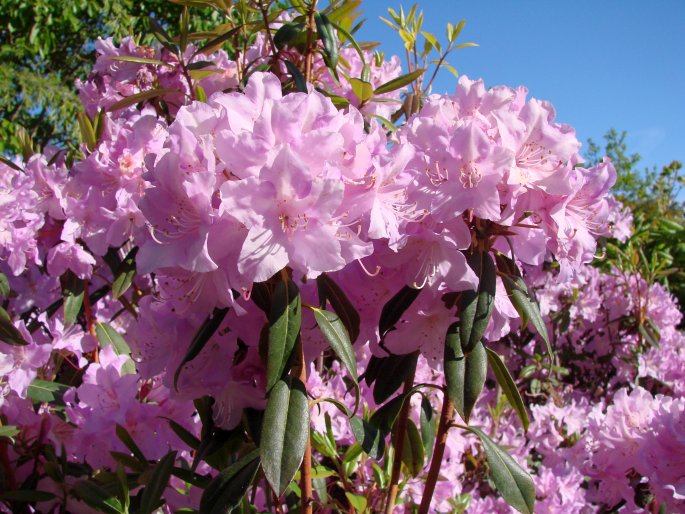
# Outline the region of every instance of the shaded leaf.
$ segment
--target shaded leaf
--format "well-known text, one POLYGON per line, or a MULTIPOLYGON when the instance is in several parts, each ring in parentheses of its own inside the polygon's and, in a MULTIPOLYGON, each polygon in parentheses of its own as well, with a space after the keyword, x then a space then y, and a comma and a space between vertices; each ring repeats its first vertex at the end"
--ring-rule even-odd
POLYGON ((304 76, 299 69, 295 64, 288 60, 284 60, 284 62, 288 71, 292 77, 296 87, 297 91, 307 93, 307 87, 306 80, 304 76))
POLYGON ((317 279, 317 287, 321 308, 324 308, 327 300, 329 302, 334 312, 339 316, 349 335, 351 343, 354 343, 359 336, 360 328, 360 317, 358 312, 345 293, 336 282, 325 273, 322 273, 317 279))
POLYGON ((487 252, 474 252, 468 258, 468 263, 475 273, 479 280, 477 291, 469 290, 461 292, 460 313, 460 339, 464 352, 468 352, 482 339, 493 311, 496 286, 496 270, 493 260, 487 252))
POLYGON ((517 414, 521 421, 525 432, 529 425, 529 418, 524 404, 517 387, 513 379, 506 366, 498 354, 489 348, 485 348, 490 366, 495 376, 510 404, 517 414))
POLYGON ((453 323, 449 328, 445 340, 445 347, 444 370, 448 396, 454 404, 455 408, 467 424, 471 412, 483 388, 487 372, 487 356, 483 344, 479 341, 470 352, 463 353, 460 338, 459 323, 453 323))
POLYGON ((2 307, 0 307, 0 340, 8 344, 18 346, 23 346, 28 344, 18 329, 14 325, 7 311, 2 307))
POLYGON ((114 493, 110 492, 91 480, 80 480, 73 485, 72 492, 80 499, 88 505, 101 512, 108 514, 120 514, 122 510, 122 505, 114 495, 114 493))
POLYGON ((422 440, 427 456, 431 454, 436 435, 436 419, 434 410, 430 402, 426 396, 422 396, 420 415, 420 427, 422 440))
POLYGON ((142 463, 148 463, 144 455, 129 433, 126 428, 119 424, 116 424, 115 432, 117 436, 133 455, 137 459, 142 463))
POLYGON ((337 34, 332 24, 328 18, 324 13, 315 12, 314 16, 317 29, 318 38, 322 41, 323 45, 325 62, 330 69, 334 71, 338 64, 338 45, 337 34))
POLYGON ((82 308, 85 292, 84 281, 80 279, 69 270, 60 277, 62 288, 62 293, 64 301, 64 322, 65 326, 72 325, 75 323, 82 308))
POLYGON ((224 470, 210 482, 203 494, 200 503, 200 513, 205 514, 228 514, 239 505, 256 474, 260 464, 260 451, 258 447, 224 470))
POLYGON ((383 457, 385 449, 385 434, 377 427, 357 416, 355 416, 350 419, 350 425, 355 438, 365 452, 374 460, 379 460, 383 457))
POLYGON ((279 380, 272 388, 267 402, 262 429, 260 448, 263 470, 268 482, 278 495, 282 494, 288 486, 301 464, 309 434, 309 406, 305 386, 297 378, 289 378, 285 380, 279 380))
POLYGON ((9 425, 2 425, 4 426, 0 426, 0 437, 6 437, 10 439, 11 439, 20 432, 20 430, 17 426, 9 425))
POLYGON ((213 312, 203 323, 193 338, 183 359, 174 373, 174 386, 177 390, 177 382, 184 365, 194 359, 201 351, 216 331, 225 317, 229 310, 228 306, 227 308, 215 308, 213 312))
POLYGON ((117 355, 130 355, 131 351, 129 346, 122 336, 110 325, 108 323, 98 322, 95 326, 96 336, 102 347, 106 347, 112 345, 114 350, 117 355))
POLYGON ((269 315, 269 328, 267 366, 267 391, 283 376, 300 332, 301 322, 301 298, 296 284, 291 280, 278 282, 274 288, 269 315))
POLYGON ((210 40, 197 50, 195 51, 194 56, 200 53, 203 53, 207 55, 213 53, 220 48, 223 43, 237 34, 242 27, 242 24, 210 40))
POLYGON ((138 511, 142 514, 150 514, 163 504, 162 497, 167 486, 170 478, 176 457, 177 451, 171 451, 164 456, 154 467, 147 483, 143 490, 138 511))
POLYGON ((0 273, 0 296, 4 297, 8 297, 11 291, 9 283, 7 278, 5 274, 4 273, 0 273))
POLYGON ((305 26, 303 23, 295 22, 291 22, 287 23, 284 23, 276 32, 273 38, 273 42, 277 49, 281 50, 287 45, 293 46, 291 45, 295 40, 304 36, 304 30, 305 26))
POLYGON ((388 331, 392 330, 405 312, 416 299, 421 291, 421 289, 412 288, 408 286, 404 286, 401 290, 390 299, 384 306, 382 310, 379 322, 379 334, 383 339, 388 331))
POLYGON ((420 474, 424 464, 425 454, 424 448, 420 433, 413 420, 407 419, 401 459, 403 464, 406 466, 411 476, 416 477, 420 474))
POLYGON ((480 439, 485 451, 491 477, 497 489, 508 504, 524 514, 530 514, 534 512, 535 488, 532 478, 509 454, 493 441, 480 429, 476 427, 470 427, 468 430, 477 435, 480 439))
POLYGON ((114 103, 107 109, 110 113, 139 103, 152 98, 169 94, 177 94, 182 92, 178 90, 165 88, 156 88, 154 89, 148 90, 126 97, 119 101, 114 103))
POLYGON ((0 499, 7 501, 27 503, 42 502, 53 500, 56 498, 55 494, 45 491, 23 489, 25 490, 8 490, 0 493, 0 499))
POLYGON ((135 247, 129 252, 121 263, 114 272, 114 280, 112 284, 112 296, 116 299, 125 293, 131 285, 136 274, 136 267, 135 258, 138 251, 138 247, 135 247))
POLYGON ((417 365, 418 351, 413 353, 400 355, 390 355, 387 357, 379 358, 380 363, 373 391, 374 400, 377 404, 381 404, 403 385, 406 380, 414 371, 417 365))
POLYGON ((328 342, 353 379, 355 384, 358 384, 356 357, 346 329, 339 316, 335 313, 325 310, 310 307, 321 331, 328 342))

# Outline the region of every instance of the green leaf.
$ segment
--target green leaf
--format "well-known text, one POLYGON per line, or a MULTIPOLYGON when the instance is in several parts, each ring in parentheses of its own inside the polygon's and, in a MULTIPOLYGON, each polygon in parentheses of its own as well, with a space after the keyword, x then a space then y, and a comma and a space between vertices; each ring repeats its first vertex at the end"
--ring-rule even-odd
POLYGON ((121 504, 113 494, 92 480, 80 480, 73 485, 72 491, 77 497, 93 508, 101 512, 108 514, 120 514, 123 510, 121 504))
POLYGON ((170 427, 179 438, 191 448, 196 451, 200 445, 200 440, 194 435, 178 423, 172 419, 164 417, 169 423, 170 427))
POLYGON ((61 276, 62 289, 62 293, 64 300, 64 322, 65 326, 72 325, 75 323, 82 308, 85 292, 84 281, 80 279, 69 270, 61 276))
POLYGON ((11 289, 7 278, 5 274, 4 273, 0 273, 0 296, 3 297, 8 297, 11 291, 11 289))
POLYGON ((402 407, 406 395, 401 393, 383 405, 377 410, 373 414, 369 420, 370 424, 377 427, 385 434, 387 434, 391 432, 396 419, 402 407))
POLYGON ((543 319, 537 302, 534 298, 520 274, 517 266, 513 260, 501 254, 496 254, 497 262, 501 275, 502 281, 510 300, 521 318, 521 323, 523 328, 527 327, 529 320, 545 343, 550 360, 554 354, 551 345, 546 325, 543 319))
POLYGON ((197 80, 201 80, 208 77, 221 72, 221 70, 217 69, 201 69, 199 70, 193 70, 189 71, 189 76, 193 79, 197 80))
POLYGON ((0 340, 8 344, 18 346, 23 346, 28 344, 18 329, 14 326, 8 313, 3 307, 0 307, 0 340))
POLYGON ((164 503, 162 497, 169 481, 176 457, 177 451, 171 451, 164 456, 154 467, 147 483, 142 492, 142 496, 138 511, 142 514, 150 514, 164 503))
POLYGON ((400 355, 390 355, 387 357, 377 358, 379 363, 378 374, 376 378, 373 393, 374 400, 377 404, 381 404, 403 385, 406 380, 413 372, 416 367, 418 356, 418 351, 413 353, 400 355))
POLYGON ((300 332, 301 322, 301 298, 296 284, 291 280, 283 281, 277 283, 272 296, 271 308, 269 314, 269 328, 267 366, 267 390, 271 389, 278 380, 283 376, 300 332))
POLYGON ((423 468, 425 455, 423 443, 418 429, 415 424, 411 419, 407 419, 401 459, 403 464, 407 467, 409 474, 413 477, 417 477, 423 468))
POLYGON ((218 328, 228 312, 229 308, 215 308, 213 312, 203 323, 193 338, 183 359, 174 374, 174 386, 177 390, 177 384, 179 377, 184 365, 194 359, 201 351, 218 328))
POLYGON ((338 43, 337 34, 333 26, 327 16, 323 13, 315 12, 314 16, 317 29, 318 38, 322 41, 323 45, 325 62, 330 69, 334 71, 338 64, 338 43))
POLYGON ((122 336, 110 325, 108 323, 98 322, 95 326, 96 336, 102 347, 106 347, 112 345, 114 350, 117 355, 130 355, 131 351, 129 346, 122 336))
POLYGON ((136 273, 136 267, 135 258, 138 251, 138 247, 135 247, 129 252, 114 273, 114 280, 112 286, 112 295, 115 300, 126 292, 132 283, 136 273))
POLYGON ((109 57, 111 60, 118 61, 129 62, 141 64, 147 64, 172 68, 176 67, 174 65, 160 60, 154 59, 135 56, 125 56, 120 56, 109 57))
POLYGON ((366 511, 368 502, 366 497, 348 492, 345 492, 345 496, 352 507, 354 508, 355 512, 360 513, 360 514, 366 511))
POLYGON ((373 91, 373 95, 381 95, 401 88, 406 86, 418 78, 425 72, 425 68, 420 68, 384 83, 373 91))
POLYGON ((422 440, 427 456, 431 454, 436 435, 435 413, 430 402, 426 396, 422 396, 420 416, 420 427, 422 440))
POLYGON ((493 310, 496 285, 496 270, 493 260, 487 252, 479 251, 471 254, 467 260, 469 265, 475 273, 479 280, 477 291, 469 290, 461 292, 460 325, 460 339, 464 353, 470 351, 483 337, 493 310))
POLYGON ((517 387, 513 379, 506 366, 498 354, 489 348, 485 348, 488 360, 497 380, 500 385, 510 404, 517 414, 521 421, 525 432, 529 425, 529 418, 524 404, 517 387))
POLYGON ((139 103, 152 98, 169 94, 177 94, 182 92, 178 90, 166 88, 157 88, 149 90, 143 91, 127 97, 113 104, 107 109, 110 113, 139 103))
POLYGON ((382 339, 390 330, 394 329, 395 325, 421 292, 421 289, 416 289, 405 285, 401 290, 390 299, 384 306, 382 310, 379 322, 379 333, 382 339))
POLYGON ((276 32, 273 38, 273 42, 277 49, 282 50, 287 45, 293 46, 292 42, 299 38, 303 38, 305 25, 303 23, 295 22, 290 22, 288 23, 284 23, 276 32))
POLYGON ((257 448, 246 455, 230 466, 225 469, 213 479, 203 493, 200 503, 200 512, 204 514, 228 514, 239 506, 260 465, 260 450, 257 448))
POLYGON ((369 82, 364 81, 358 78, 350 78, 349 83, 355 96, 359 99, 360 103, 363 103, 369 100, 374 94, 373 85, 369 82))
POLYGON ((491 477, 497 489, 508 504, 524 514, 530 514, 534 513, 535 487, 532 479, 524 469, 504 450, 487 436, 483 431, 476 427, 470 427, 468 430, 477 435, 484 447, 491 477))
POLYGON ((339 317, 347 330, 351 342, 354 343, 358 337, 360 330, 360 317, 358 312, 345 293, 335 281, 329 277, 326 273, 322 273, 317 279, 317 286, 320 304, 323 309, 327 300, 329 302, 333 310, 339 317))
POLYGON ((358 384, 357 366, 355 353, 349 338, 347 331, 338 314, 325 310, 310 307, 315 317, 317 323, 322 333, 353 379, 355 384, 358 384))
POLYGON ((283 493, 294 476, 301 464, 310 431, 309 422, 309 406, 305 386, 297 378, 276 381, 269 395, 263 421, 260 449, 262 465, 266 479, 279 496, 283 493))
POLYGON ((147 460, 142 452, 131 436, 128 432, 126 428, 119 424, 116 424, 115 432, 117 436, 133 455, 136 459, 142 463, 147 463, 147 460))
POLYGON ((350 418, 350 425, 356 440, 367 454, 374 460, 379 460, 383 457, 385 449, 385 440, 384 433, 377 427, 357 416, 350 418))
POLYGON ((89 151, 93 151, 97 144, 97 140, 94 128, 92 123, 89 117, 85 112, 82 111, 77 114, 77 119, 79 126, 81 134, 81 140, 86 146, 89 151))
POLYGON ((7 501, 27 503, 51 501, 56 498, 55 494, 45 491, 23 489, 25 490, 10 490, 0 493, 0 499, 7 501))
POLYGON ((487 372, 487 356, 483 344, 479 341, 470 352, 463 353, 458 322, 452 324, 449 328, 445 340, 444 371, 448 397, 454 404, 457 411, 467 424, 472 410, 483 388, 487 372))
POLYGON ((40 403, 61 402, 64 394, 70 387, 60 383, 37 379, 34 379, 29 386, 27 390, 27 396, 35 402, 40 403))
POLYGON ((231 38, 235 35, 242 29, 242 24, 214 38, 198 49, 193 55, 193 57, 201 53, 208 55, 214 52, 221 47, 224 42, 231 38))
POLYGON ((14 436, 18 434, 20 430, 17 426, 9 425, 2 425, 4 426, 0 426, 0 438, 4 437, 8 438, 12 440, 14 436))
POLYGON ((15 163, 9 159, 1 155, 0 156, 0 161, 4 164, 17 171, 21 172, 25 171, 22 168, 15 163))
POLYGON ((307 93, 307 87, 306 80, 304 76, 296 65, 290 61, 286 59, 284 62, 288 71, 292 77, 297 90, 300 92, 307 93))

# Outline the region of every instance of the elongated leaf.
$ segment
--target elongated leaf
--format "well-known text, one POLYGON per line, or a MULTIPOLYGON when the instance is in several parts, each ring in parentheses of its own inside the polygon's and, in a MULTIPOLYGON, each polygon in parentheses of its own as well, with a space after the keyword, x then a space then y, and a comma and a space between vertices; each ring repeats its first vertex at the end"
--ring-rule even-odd
POLYGON ((367 454, 374 460, 379 460, 383 457, 385 449, 385 434, 377 427, 357 416, 355 416, 350 419, 351 428, 356 440, 367 454))
POLYGON ((406 86, 418 78, 425 72, 425 68, 420 68, 408 73, 400 76, 387 82, 376 88, 373 92, 374 95, 381 95, 401 88, 406 86))
POLYGON ((373 414, 369 420, 370 424, 377 427, 385 434, 390 433, 402 407, 406 394, 400 394, 393 398, 382 406, 375 412, 373 414))
POLYGON ((64 394, 69 388, 68 386, 55 382, 37 379, 34 379, 29 386, 27 390, 27 396, 35 402, 42 403, 61 402, 64 394))
POLYGON ((143 491, 138 512, 142 514, 150 514, 163 504, 162 497, 167 486, 170 478, 176 457, 177 451, 171 451, 164 456, 155 466, 143 491))
POLYGON ((288 71, 292 77, 297 90, 297 91, 305 93, 307 92, 307 87, 306 80, 304 76, 299 69, 295 64, 288 60, 284 60, 284 62, 288 71))
POLYGON ((72 325, 75 323, 82 308, 85 292, 84 281, 80 279, 69 270, 60 277, 62 288, 62 293, 64 301, 64 322, 65 326, 72 325))
POLYGON ((156 88, 149 90, 143 91, 127 97, 113 104, 107 109, 110 113, 139 103, 149 99, 164 95, 181 93, 181 91, 167 88, 156 88))
POLYGON ((337 34, 333 26, 327 16, 323 13, 316 12, 314 16, 317 29, 318 38, 323 42, 324 56, 327 65, 333 72, 338 64, 338 43, 337 34))
POLYGON ((5 437, 11 439, 20 432, 20 430, 17 426, 11 425, 3 425, 5 426, 0 426, 0 438, 5 437))
POLYGON ((406 427, 404 437, 404 441, 401 458, 403 463, 407 468, 411 476, 415 477, 420 474, 424 464, 425 454, 424 448, 420 433, 413 420, 407 419, 406 427))
POLYGON ((8 344, 18 346, 23 346, 28 344, 18 329, 14 325, 9 315, 5 309, 0 306, 0 340, 8 344))
POLYGON ((491 368, 495 376, 510 404, 521 420, 524 430, 526 432, 529 425, 529 418, 524 404, 517 387, 513 379, 506 366, 498 354, 486 347, 487 358, 491 368))
POLYGON ((88 149, 88 150, 93 151, 97 144, 97 141, 94 128, 88 115, 84 112, 79 112, 77 115, 77 119, 79 126, 81 135, 81 139, 88 149))
POLYGON ((135 258, 139 247, 135 247, 129 252, 114 273, 114 280, 112 286, 112 296, 116 299, 125 293, 131 285, 136 274, 136 267, 135 258))
POLYGON ((383 339, 388 331, 392 330, 405 312, 420 294, 421 290, 413 288, 405 286, 385 304, 382 310, 379 322, 379 334, 383 339))
POLYGON ((131 351, 129 346, 122 336, 110 325, 108 323, 98 322, 95 326, 96 335, 99 342, 104 347, 112 345, 116 354, 119 355, 130 355, 131 351))
POLYGON ((174 387, 177 388, 177 382, 184 365, 194 359, 201 351, 218 328, 228 312, 229 308, 215 308, 212 314, 205 320, 193 339, 182 361, 176 370, 174 376, 174 387))
POLYGON ((172 419, 164 417, 169 423, 170 427, 179 438, 191 448, 195 450, 200 446, 200 440, 194 435, 178 423, 172 419))
POLYGON ((221 472, 218 476, 214 478, 204 492, 200 504, 200 513, 205 514, 228 514, 238 507, 255 476, 260 465, 260 449, 255 449, 221 472))
POLYGON ((478 291, 469 290, 461 292, 460 325, 460 338, 464 352, 468 352, 481 340, 489 322, 494 306, 494 300, 496 285, 496 270, 493 260, 487 252, 475 252, 468 257, 468 263, 475 273, 479 280, 478 291))
POLYGON ((1 155, 0 156, 0 161, 4 164, 17 171, 21 172, 25 171, 22 168, 15 163, 9 159, 1 155))
POLYGON ((305 386, 299 381, 293 377, 286 380, 279 380, 272 388, 267 402, 262 429, 260 448, 260 452, 264 474, 272 488, 280 495, 285 491, 301 464, 309 434, 309 407, 305 386))
POLYGON ((322 333, 353 379, 355 383, 358 383, 356 356, 346 329, 340 318, 336 313, 312 307, 311 309, 322 333))
POLYGON ((120 56, 109 57, 111 60, 118 61, 129 62, 141 64, 148 64, 158 66, 162 66, 172 68, 176 67, 174 65, 160 60, 154 59, 135 56, 125 56, 120 56))
POLYGON ((521 318, 522 328, 527 327, 529 320, 545 343, 548 354, 551 359, 553 352, 546 325, 543 319, 537 302, 534 298, 520 274, 518 268, 513 260, 499 253, 497 257, 498 268, 502 274, 502 281, 510 300, 521 318))
POLYGON ((43 502, 52 500, 56 498, 55 494, 46 491, 23 489, 25 490, 10 490, 0 493, 0 499, 13 502, 23 502, 27 503, 34 502, 43 502))
POLYGON ((420 416, 420 424, 421 436, 427 457, 430 457, 435 439, 436 433, 435 413, 430 402, 426 396, 422 396, 420 416))
POLYGON ((354 512, 361 513, 365 512, 367 508, 368 502, 367 497, 360 495, 356 495, 349 492, 345 492, 346 498, 350 504, 354 508, 354 512))
POLYGON ((491 477, 497 489, 508 504, 524 514, 530 514, 534 513, 535 489, 533 480, 523 468, 504 450, 487 436, 483 431, 476 427, 469 427, 470 431, 479 437, 484 447, 491 477))
POLYGON ((242 24, 230 30, 225 33, 218 36, 209 41, 195 52, 194 55, 201 53, 208 55, 216 51, 226 41, 232 38, 239 32, 242 27, 242 24))
POLYGON ((277 49, 281 50, 287 45, 293 46, 291 45, 295 40, 304 36, 304 29, 305 25, 302 23, 290 22, 289 23, 285 23, 278 29, 273 38, 273 41, 277 49))
POLYGON ((120 514, 122 511, 122 505, 113 494, 98 484, 91 480, 80 480, 73 485, 72 490, 74 494, 88 505, 101 512, 108 514, 120 514))
POLYGON ((373 391, 374 400, 377 404, 381 404, 403 385, 406 380, 413 372, 417 365, 418 351, 413 353, 401 355, 391 355, 379 359, 380 364, 373 391))
POLYGON ((458 327, 458 323, 453 323, 448 330, 445 341, 445 353, 444 370, 448 396, 454 404, 455 408, 467 424, 471 412, 483 388, 487 372, 487 355, 481 342, 476 343, 471 352, 463 353, 458 327))
POLYGON ((129 433, 126 428, 119 424, 116 424, 115 432, 117 436, 122 442, 126 446, 136 459, 142 463, 148 463, 144 455, 129 433))
POLYGON ((349 83, 351 87, 353 92, 362 104, 367 101, 372 97, 374 93, 373 86, 370 82, 364 81, 358 78, 350 78, 349 83))
POLYGON ((269 317, 269 339, 267 362, 267 391, 283 376, 300 332, 301 322, 301 299, 298 288, 292 280, 279 281, 274 289, 269 317))
POLYGON ((334 312, 339 316, 349 335, 351 343, 354 343, 359 336, 360 328, 360 317, 358 312, 345 293, 335 281, 323 272, 317 279, 317 286, 321 308, 325 308, 326 301, 329 302, 334 312))
POLYGON ((4 273, 0 273, 0 297, 8 297, 10 293, 11 289, 7 278, 5 274, 4 273))

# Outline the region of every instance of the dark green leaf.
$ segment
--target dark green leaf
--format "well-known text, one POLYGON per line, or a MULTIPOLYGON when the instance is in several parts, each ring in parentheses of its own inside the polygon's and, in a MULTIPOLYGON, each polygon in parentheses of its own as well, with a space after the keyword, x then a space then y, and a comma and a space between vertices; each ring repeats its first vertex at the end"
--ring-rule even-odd
POLYGON ((406 380, 414 371, 416 367, 418 356, 418 351, 413 353, 400 355, 390 355, 387 357, 379 358, 380 364, 373 391, 374 400, 377 404, 381 404, 403 385, 406 380))
POLYGON ((392 330, 405 312, 411 305, 422 290, 405 286, 385 304, 382 310, 379 322, 379 334, 383 339, 388 331, 392 330))
POLYGON ((0 499, 8 501, 17 502, 28 503, 49 501, 56 498, 55 494, 46 491, 34 490, 10 490, 0 493, 0 499))
POLYGON ((138 512, 142 514, 150 514, 163 504, 162 497, 169 481, 176 457, 177 452, 173 451, 166 454, 154 467, 147 483, 142 492, 142 496, 138 512))
POLYGON ((184 365, 192 360, 197 356, 217 330, 230 308, 215 308, 213 312, 203 323, 193 338, 182 361, 176 370, 174 376, 174 387, 177 388, 177 382, 184 365))
POLYGON ((336 313, 311 307, 318 325, 321 331, 328 342, 353 379, 356 385, 358 382, 356 356, 346 329, 340 318, 336 313))
POLYGON ((177 467, 173 467, 172 474, 173 475, 187 483, 203 489, 207 488, 211 481, 211 477, 207 475, 202 475, 195 472, 189 469, 177 467))
POLYGON ((209 485, 204 492, 200 504, 200 514, 228 514, 238 507, 256 474, 260 464, 260 449, 255 449, 221 472, 209 485))
POLYGON ((191 448, 195 450, 200 446, 200 440, 196 437, 190 432, 178 423, 172 419, 168 418, 164 418, 169 422, 170 427, 179 438, 191 448))
POLYGON ((99 511, 108 514, 120 514, 123 510, 121 504, 113 494, 102 487, 92 480, 80 480, 73 485, 72 491, 76 496, 90 506, 99 511))
POLYGON ((486 453, 486 457, 493 482, 504 499, 517 510, 525 514, 530 514, 534 513, 535 487, 532 479, 524 469, 520 467, 510 455, 493 441, 481 430, 475 426, 468 429, 479 437, 486 453))
POLYGON ((402 407, 404 399, 407 395, 400 394, 383 405, 373 414, 369 420, 370 424, 377 427, 385 434, 387 434, 391 432, 396 419, 402 407))
POLYGON ((283 376, 300 332, 301 322, 301 300, 298 288, 292 280, 277 282, 272 297, 269 318, 269 339, 267 362, 267 391, 283 376))
POLYGON ((479 280, 477 291, 469 290, 461 292, 460 315, 460 339, 464 352, 470 351, 483 337, 493 310, 496 285, 496 270, 493 260, 487 252, 475 252, 468 257, 468 263, 475 273, 479 280))
POLYGON ((156 89, 146 90, 124 98, 121 100, 113 104, 107 109, 110 113, 139 103, 152 98, 169 94, 177 94, 182 92, 178 90, 165 88, 154 88, 156 89))
POLYGON ((4 273, 0 273, 0 297, 8 297, 11 291, 9 283, 7 278, 5 274, 4 273))
POLYGON ((454 323, 449 327, 445 341, 445 351, 444 370, 448 396, 454 404, 457 411, 467 424, 471 412, 483 388, 487 372, 487 355, 482 343, 478 342, 470 352, 463 353, 458 327, 458 323, 454 323))
POLYGON ((302 23, 289 22, 282 25, 277 31, 274 36, 273 41, 277 49, 282 50, 287 44, 292 46, 292 42, 299 38, 303 38, 304 28, 304 24, 302 23))
POLYGON ((300 381, 294 378, 289 378, 285 380, 280 380, 272 387, 267 403, 262 430, 260 449, 263 470, 268 482, 278 495, 282 494, 288 486, 301 464, 309 434, 309 407, 306 389, 300 381))
POLYGON ((337 66, 338 62, 338 45, 337 34, 335 29, 326 15, 322 13, 316 12, 314 16, 317 29, 318 38, 322 41, 323 45, 325 62, 330 69, 334 71, 337 66))
POLYGON ((348 332, 351 342, 354 343, 359 335, 360 327, 360 318, 359 314, 344 292, 337 283, 326 274, 322 273, 317 279, 317 286, 321 308, 325 308, 325 301, 329 302, 333 310, 340 318, 348 332))
POLYGON ((383 457, 385 449, 385 439, 384 435, 378 427, 367 422, 358 416, 350 418, 351 428, 356 440, 361 446, 364 451, 374 460, 379 460, 383 457))
POLYGON ((523 328, 527 327, 530 320, 538 333, 544 340, 550 360, 553 353, 546 325, 542 317, 538 304, 521 276, 516 263, 511 259, 502 254, 496 254, 497 266, 501 273, 502 281, 510 300, 521 318, 521 323, 523 328))
POLYGON ((525 432, 529 425, 528 415, 524 404, 517 387, 513 379, 506 366, 498 354, 486 347, 487 358, 498 382, 511 405, 521 420, 525 432))
POLYGON ((0 156, 0 162, 1 162, 6 165, 17 171, 21 172, 25 171, 15 163, 9 159, 1 155, 0 156))
POLYGON ((423 468, 425 455, 423 443, 418 429, 415 424, 411 419, 407 419, 401 459, 403 464, 406 466, 411 476, 416 477, 420 474, 423 468))
POLYGON ((61 276, 62 293, 64 300, 64 322, 65 326, 75 324, 82 307, 85 293, 84 281, 80 279, 69 270, 61 276))
POLYGON ((292 77, 296 87, 297 91, 307 93, 307 87, 306 80, 304 76, 299 69, 295 64, 288 60, 284 60, 284 62, 288 71, 292 77))
POLYGON ((195 52, 194 56, 200 53, 208 55, 214 52, 221 47, 223 43, 237 34, 241 30, 242 24, 224 33, 209 41, 195 52))
POLYGON ((34 379, 29 386, 27 390, 27 396, 37 403, 49 402, 61 402, 64 394, 69 388, 68 386, 55 382, 47 381, 38 379, 34 379))
POLYGON ((8 313, 4 308, 0 307, 0 340, 10 345, 21 346, 28 344, 18 329, 14 326, 8 313))
POLYGON ((116 299, 125 293, 132 283, 136 273, 136 269, 135 258, 139 247, 135 247, 129 252, 114 273, 114 280, 112 286, 112 296, 116 299))
POLYGON ((115 431, 117 436, 133 455, 137 459, 142 463, 148 463, 144 455, 133 439, 128 432, 126 428, 119 424, 116 424, 116 428, 115 431))
POLYGON ((381 95, 401 88, 409 84, 422 75, 426 70, 422 68, 400 76, 385 83, 380 86, 373 91, 373 95, 381 95))
POLYGON ((430 402, 426 396, 422 396, 420 416, 420 427, 422 440, 427 456, 431 454, 436 435, 435 413, 430 402))
POLYGON ((122 336, 110 325, 108 323, 98 322, 95 326, 96 336, 102 347, 106 347, 112 345, 114 350, 117 355, 130 355, 131 351, 129 346, 122 336))

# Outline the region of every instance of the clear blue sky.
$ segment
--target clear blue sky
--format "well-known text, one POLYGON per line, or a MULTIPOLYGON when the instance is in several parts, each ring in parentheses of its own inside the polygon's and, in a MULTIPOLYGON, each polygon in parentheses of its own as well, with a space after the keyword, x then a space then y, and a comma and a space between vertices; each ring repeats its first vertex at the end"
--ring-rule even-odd
MULTIPOLYGON (((551 101, 557 110, 557 120, 575 126, 578 138, 584 143, 589 138, 601 143, 603 134, 611 127, 629 132, 629 150, 641 154, 643 166, 664 165, 675 159, 685 162, 685 0, 569 0, 563 1, 541 0, 423 0, 418 6, 424 10, 424 30, 434 33, 445 43, 445 24, 467 19, 459 41, 474 41, 481 46, 455 51, 448 60, 459 72, 473 78, 483 78, 487 86, 502 84, 511 86, 526 85, 531 96, 551 101)), ((358 36, 360 40, 379 41, 386 54, 404 55, 402 42, 392 29, 379 20, 379 16, 387 17, 388 6, 398 10, 401 4, 407 12, 414 2, 397 2, 385 0, 368 0, 362 3, 366 21, 358 36)), ((457 80, 445 69, 440 74, 432 90, 437 93, 453 91, 457 80)))

